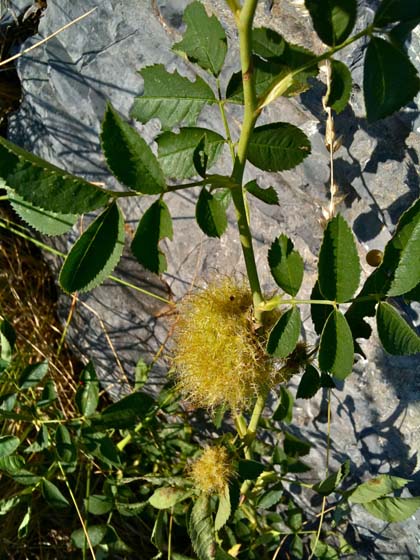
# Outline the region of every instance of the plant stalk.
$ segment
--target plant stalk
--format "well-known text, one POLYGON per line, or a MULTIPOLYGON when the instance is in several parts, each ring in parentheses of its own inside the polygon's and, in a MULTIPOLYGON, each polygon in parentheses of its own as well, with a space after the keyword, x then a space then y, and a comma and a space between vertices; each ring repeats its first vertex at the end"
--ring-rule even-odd
POLYGON ((256 265, 251 233, 250 231, 244 190, 242 184, 249 142, 254 127, 258 116, 256 111, 257 101, 252 63, 252 25, 258 0, 245 0, 237 22, 240 46, 240 53, 244 98, 244 114, 241 132, 238 144, 232 176, 233 181, 239 186, 232 188, 232 196, 236 213, 240 240, 253 299, 254 309, 254 314, 257 324, 261 323, 263 313, 259 308, 263 298, 256 265))

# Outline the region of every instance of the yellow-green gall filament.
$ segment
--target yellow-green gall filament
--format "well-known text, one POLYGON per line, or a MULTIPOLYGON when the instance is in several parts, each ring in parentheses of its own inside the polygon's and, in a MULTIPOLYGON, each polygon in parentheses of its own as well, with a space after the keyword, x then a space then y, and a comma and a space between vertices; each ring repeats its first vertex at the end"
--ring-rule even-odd
POLYGON ((190 471, 190 475, 197 490, 206 494, 221 494, 224 490, 230 479, 233 473, 232 467, 226 447, 216 446, 206 448, 200 458, 191 465, 190 471))
POLYGON ((272 385, 272 361, 265 351, 265 341, 255 333, 255 328, 252 318, 252 295, 246 285, 238 285, 231 279, 225 279, 222 283, 209 285, 206 289, 188 297, 180 304, 179 317, 175 331, 175 340, 176 346, 174 360, 179 390, 194 406, 208 408, 224 405, 235 411, 245 408, 255 396, 272 385))

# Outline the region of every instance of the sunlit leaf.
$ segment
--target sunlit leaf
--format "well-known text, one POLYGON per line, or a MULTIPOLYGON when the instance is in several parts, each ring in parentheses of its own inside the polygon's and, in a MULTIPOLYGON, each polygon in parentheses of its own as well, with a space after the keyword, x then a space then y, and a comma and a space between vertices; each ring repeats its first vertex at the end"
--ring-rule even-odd
POLYGON ((357 14, 357 0, 305 0, 305 5, 311 16, 314 27, 318 35, 324 43, 330 46, 335 46, 344 42, 350 34, 356 22, 357 14))
POLYGON ((183 19, 187 27, 183 37, 181 41, 173 45, 172 49, 176 52, 186 56, 191 62, 196 63, 203 69, 208 71, 215 76, 218 76, 223 66, 227 50, 227 40, 223 27, 214 15, 208 16, 205 7, 199 2, 193 2, 184 10, 183 19))
POLYGON ((380 302, 377 308, 376 320, 379 338, 385 350, 392 355, 408 355, 415 354, 420 352, 420 337, 407 323, 394 307, 385 302, 380 302))
POLYGON ((300 333, 301 321, 299 309, 297 307, 293 307, 282 315, 273 328, 270 333, 267 345, 267 352, 277 358, 285 358, 295 349, 300 333))
POLYGON ((324 371, 329 372, 339 379, 344 380, 352 371, 354 356, 354 350, 352 334, 347 322, 345 318, 339 310, 333 310, 326 322, 321 336, 318 361, 320 368, 324 371))
POLYGON ((301 256, 294 248, 294 244, 286 235, 282 234, 272 244, 268 253, 268 261, 271 273, 278 286, 290 295, 295 296, 298 292, 302 283, 304 270, 304 264, 301 256))
POLYGON ((80 292, 89 291, 103 282, 115 268, 122 254, 124 246, 124 219, 117 204, 113 203, 92 222, 73 246, 65 260, 60 273, 59 281, 64 290, 70 293, 78 291, 80 292))
POLYGON ((196 219, 198 224, 204 233, 210 237, 221 237, 227 226, 227 219, 225 207, 216 197, 205 188, 203 188, 200 193, 196 207, 196 219))
POLYGON ((169 130, 182 123, 186 125, 194 125, 198 117, 205 105, 216 102, 214 94, 210 87, 198 75, 194 83, 177 72, 169 73, 161 63, 143 69, 139 72, 144 80, 144 91, 142 96, 136 97, 130 114, 143 124, 154 118, 160 119, 162 129, 169 130))

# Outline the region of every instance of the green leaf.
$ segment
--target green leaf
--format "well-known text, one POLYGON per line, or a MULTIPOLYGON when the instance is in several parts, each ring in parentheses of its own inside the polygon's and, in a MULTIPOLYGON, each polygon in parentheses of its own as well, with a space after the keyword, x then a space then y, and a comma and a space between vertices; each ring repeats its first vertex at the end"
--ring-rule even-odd
POLYGON ((42 424, 38 433, 35 441, 24 450, 25 453, 29 454, 33 453, 37 453, 44 450, 49 448, 51 443, 48 430, 45 424, 42 424))
POLYGON ((275 487, 271 489, 267 492, 263 494, 261 498, 259 498, 257 504, 257 508, 269 509, 273 506, 278 504, 284 493, 283 489, 280 484, 279 488, 275 487))
POLYGON ((151 412, 154 404, 154 399, 150 396, 144 393, 139 392, 135 392, 123 398, 119 401, 110 405, 104 409, 100 415, 91 417, 92 425, 96 428, 105 428, 125 429, 134 428, 136 424, 151 412))
MULTIPOLYGON (((284 96, 289 97, 304 92, 309 88, 308 79, 317 75, 318 69, 315 54, 300 46, 288 43, 274 30, 265 28, 253 30, 253 42, 257 38, 253 45, 254 54, 252 60, 257 98, 263 98, 273 90, 277 91, 273 97, 284 96), (265 41, 264 46, 261 41, 265 41)), ((229 102, 243 104, 244 102, 242 76, 241 71, 233 74, 227 86, 226 97, 229 102)))
POLYGON ((97 495, 93 494, 88 496, 84 501, 85 507, 88 512, 94 515, 102 515, 106 514, 110 512, 113 506, 113 501, 110 497, 103 495, 97 495))
POLYGON ((386 474, 382 474, 359 485, 351 492, 348 498, 351 503, 364 504, 382 497, 396 490, 404 488, 410 481, 406 479, 386 474))
POLYGON ((105 191, 78 177, 71 175, 26 151, 1 137, 0 139, 0 176, 6 180, 7 185, 25 200, 38 208, 59 213, 81 214, 101 207, 106 205, 112 193, 105 191))
POLYGON ((360 263, 352 231, 342 216, 339 213, 336 217, 329 221, 325 232, 319 256, 318 268, 319 278, 319 288, 324 298, 342 303, 352 298, 359 284, 360 276, 360 263))
POLYGON ((194 125, 204 106, 216 102, 214 94, 210 87, 199 77, 193 82, 182 76, 176 70, 173 74, 166 71, 163 65, 157 64, 143 69, 139 72, 144 80, 144 92, 142 96, 136 98, 130 114, 141 123, 145 123, 154 117, 160 120, 162 129, 169 130, 182 123, 189 125, 194 125))
POLYGON ((194 163, 194 153, 201 140, 204 138, 205 144, 205 151, 208 158, 207 167, 210 167, 216 161, 219 156, 225 140, 221 135, 208 129, 195 127, 186 127, 180 129, 179 133, 169 132, 164 132, 157 138, 158 150, 158 158, 164 173, 168 177, 176 179, 186 179, 198 175, 194 163))
MULTIPOLYGON (((91 525, 86 528, 92 547, 96 547, 104 540, 109 528, 107 525, 91 525)), ((85 533, 83 529, 78 529, 73 531, 71 535, 71 539, 74 546, 79 549, 88 549, 87 541, 85 533)))
POLYGON ((253 52, 266 59, 279 58, 283 55, 288 44, 281 35, 278 34, 275 30, 268 28, 256 28, 252 30, 252 44, 253 52))
POLYGON ((41 233, 49 236, 60 235, 69 231, 74 225, 79 217, 75 214, 67 214, 48 211, 37 207, 25 200, 14 191, 8 188, 8 199, 13 209, 22 220, 30 226, 41 233))
POLYGON ((291 552, 293 558, 302 559, 304 550, 303 547, 303 542, 301 538, 300 538, 298 534, 295 534, 290 545, 290 554, 291 552))
POLYGON ((295 348, 299 338, 301 323, 300 313, 298 307, 293 307, 282 315, 270 333, 267 345, 267 352, 277 358, 286 358, 295 348))
POLYGON ((14 347, 16 339, 16 334, 12 326, 7 319, 3 319, 0 323, 0 359, 3 364, 0 368, 0 373, 6 369, 10 363, 12 359, 14 347))
POLYGON ((129 188, 144 194, 158 194, 166 191, 166 183, 163 173, 155 156, 146 142, 134 128, 124 121, 111 104, 108 104, 102 125, 101 138, 102 149, 108 166, 111 171, 120 182, 129 188))
POLYGON ((213 529, 213 523, 210 505, 210 497, 202 493, 197 499, 192 509, 189 521, 188 530, 194 550, 200 560, 213 560, 215 556, 215 545, 213 529))
POLYGON ((377 27, 383 27, 391 23, 399 21, 404 22, 420 18, 420 4, 414 0, 382 0, 382 1, 376 13, 374 20, 374 25, 377 27))
POLYGON ((186 55, 187 59, 213 74, 217 78, 223 66, 227 50, 227 39, 223 28, 217 18, 213 15, 209 17, 203 5, 199 2, 193 2, 184 10, 183 20, 187 26, 186 31, 181 41, 173 45, 172 50, 177 53, 182 55, 186 55))
POLYGON ((228 521, 231 515, 231 506, 229 486, 230 485, 226 484, 222 493, 221 492, 218 496, 219 501, 214 523, 214 527, 215 531, 219 531, 228 521))
MULTIPOLYGON (((315 331, 319 336, 321 334, 326 321, 331 312, 332 306, 329 304, 324 305, 320 303, 312 303, 311 306, 311 318, 314 325, 315 331)), ((315 301, 325 300, 319 289, 319 284, 318 279, 311 293, 311 300, 317 300, 315 301)))
POLYGON ((412 329, 393 306, 385 302, 380 302, 377 308, 376 319, 379 338, 384 348, 389 354, 396 355, 408 355, 415 354, 420 352, 420 338, 416 332, 412 329))
POLYGON ((155 490, 151 497, 149 498, 149 502, 154 508, 159 509, 167 509, 171 508, 181 501, 189 497, 190 497, 191 493, 182 488, 172 487, 162 487, 155 490))
POLYGON ((48 480, 42 478, 41 490, 42 488, 42 494, 47 503, 54 508, 60 509, 70 507, 70 504, 66 498, 61 492, 55 484, 48 480))
POLYGON ((115 505, 116 509, 120 515, 128 517, 136 516, 144 510, 148 506, 148 502, 126 503, 120 502, 116 502, 115 505))
POLYGON ((265 471, 265 467, 262 463, 252 460, 245 459, 247 460, 239 460, 238 467, 238 474, 242 480, 255 480, 265 471))
POLYGON ((284 431, 284 450, 287 455, 295 458, 306 455, 310 452, 311 444, 302 439, 295 436, 289 432, 284 431))
POLYGON ((14 436, 4 435, 6 436, 0 436, 0 458, 2 458, 11 455, 19 447, 20 443, 20 439, 14 436))
POLYGON ((379 37, 372 37, 366 51, 364 66, 364 79, 363 88, 368 122, 372 122, 388 116, 399 110, 414 98, 420 89, 420 81, 416 69, 404 52, 390 43, 379 37))
POLYGON ((170 214, 167 205, 160 199, 152 204, 146 211, 140 221, 131 245, 131 249, 138 262, 147 269, 157 274, 163 273, 167 267, 166 257, 159 248, 159 241, 166 237, 172 239, 173 235, 172 222, 170 214))
POLYGON ((22 373, 19 379, 19 387, 22 389, 27 389, 39 386, 44 378, 48 371, 49 365, 47 361, 43 361, 43 362, 32 364, 26 367, 22 373))
POLYGON ((400 522, 406 520, 416 512, 420 507, 420 497, 405 498, 391 497, 385 497, 363 504, 363 507, 372 515, 384 521, 391 522, 400 522))
MULTIPOLYGON (((340 560, 338 553, 333 547, 328 544, 324 543, 318 540, 314 549, 314 553, 316 557, 320 560, 340 560)), ((315 543, 315 541, 312 541, 311 544, 312 548, 315 543)))
POLYGON ((302 510, 293 503, 291 500, 288 505, 287 518, 287 525, 291 528, 293 532, 299 532, 302 527, 302 510))
POLYGON ((41 398, 37 401, 36 406, 39 408, 46 407, 52 404, 58 397, 54 381, 50 378, 45 384, 42 391, 41 398))
POLYGON ((293 406, 294 400, 292 395, 284 386, 280 386, 280 399, 276 406, 276 409, 272 417, 273 420, 278 421, 282 421, 286 423, 290 423, 292 419, 293 411, 293 406))
POLYGON ((255 180, 249 182, 244 186, 245 190, 251 194, 258 199, 270 205, 279 205, 278 195, 274 187, 263 188, 259 186, 255 180))
POLYGON ((410 254, 405 250, 408 243, 416 232, 420 218, 420 198, 401 216, 394 235, 386 245, 381 265, 369 276, 357 297, 363 298, 362 302, 354 301, 346 313, 346 317, 352 330, 354 338, 369 338, 372 330, 369 324, 364 321, 364 317, 371 317, 375 316, 375 310, 378 298, 383 298, 391 291, 393 295, 405 290, 409 291, 412 285, 415 297, 416 278, 420 283, 420 267, 417 267, 417 274, 407 262, 410 254), (403 255, 405 257, 398 281, 394 283, 395 275, 403 255), (371 297, 371 302, 366 298, 371 297))
POLYGON ((305 134, 297 127, 288 123, 282 123, 278 122, 265 125, 255 128, 251 135, 247 156, 249 161, 258 168, 267 171, 282 171, 293 168, 303 161, 310 154, 311 148, 309 140, 305 134))
POLYGON ((134 389, 137 391, 141 390, 147 381, 149 377, 150 372, 152 365, 148 365, 141 357, 137 362, 135 370, 135 374, 134 389))
POLYGON ((23 501, 22 496, 12 496, 11 498, 1 499, 0 502, 0 516, 6 515, 11 511, 23 501))
POLYGON ((333 60, 330 61, 331 67, 331 81, 324 100, 325 105, 332 108, 337 113, 342 112, 346 107, 349 101, 352 87, 352 77, 347 65, 339 61, 333 60))
POLYGON ((89 226, 75 243, 64 261, 59 277, 59 281, 63 289, 70 293, 78 291, 83 292, 89 291, 103 282, 115 268, 122 254, 124 246, 124 218, 117 204, 113 203, 100 214, 89 226))
POLYGON ((290 295, 295 296, 298 292, 302 283, 304 270, 304 264, 301 256, 294 248, 294 244, 286 235, 282 234, 272 243, 268 253, 268 261, 272 276, 280 288, 290 295))
POLYGON ((341 380, 344 380, 352 371, 354 356, 354 350, 352 334, 349 326, 345 318, 339 310, 333 310, 329 316, 322 332, 318 359, 320 368, 324 371, 329 372, 341 380))
POLYGON ((226 211, 222 203, 203 186, 199 196, 196 207, 196 219, 199 226, 205 234, 211 237, 221 237, 227 227, 227 220, 226 211))
POLYGON ((313 489, 321 495, 326 496, 330 494, 336 490, 339 486, 343 480, 343 479, 347 477, 350 471, 350 461, 348 460, 341 465, 338 471, 331 474, 325 479, 317 484, 313 485, 313 489))
POLYGON ((320 376, 318 372, 315 367, 310 364, 308 364, 302 377, 297 390, 296 398, 301 398, 308 399, 313 397, 317 392, 320 387, 320 376))
POLYGON ((56 450, 58 458, 62 463, 67 464, 73 463, 77 457, 77 451, 69 432, 67 428, 62 424, 57 427, 55 438, 56 442, 56 450))
POLYGON ((339 45, 347 39, 354 27, 357 16, 357 0, 305 0, 305 5, 309 12, 316 32, 323 42, 330 46, 334 46, 339 45))
POLYGON ((92 362, 89 362, 83 370, 80 376, 79 386, 76 393, 75 400, 78 409, 81 414, 86 417, 92 415, 96 410, 99 398, 99 382, 92 362))
POLYGON ((155 557, 160 558, 166 543, 165 536, 165 527, 166 513, 164 510, 160 510, 157 515, 155 521, 153 528, 152 533, 150 540, 153 545, 158 549, 159 553, 155 557))
POLYGON ((17 529, 17 538, 19 539, 23 539, 27 537, 29 532, 29 525, 31 518, 31 505, 27 505, 26 511, 17 529))
MULTIPOLYGON (((394 251, 393 260, 398 262, 389 288, 387 291, 387 296, 398 296, 407 293, 418 285, 420 281, 420 198, 403 215, 399 221, 397 228, 393 237, 389 243, 394 251)), ((387 265, 390 255, 384 254, 385 267, 387 265)))

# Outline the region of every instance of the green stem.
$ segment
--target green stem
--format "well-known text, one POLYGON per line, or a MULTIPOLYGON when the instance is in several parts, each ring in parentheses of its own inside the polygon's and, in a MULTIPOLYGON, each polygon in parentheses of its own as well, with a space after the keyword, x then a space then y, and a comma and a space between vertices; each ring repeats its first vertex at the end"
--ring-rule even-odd
POLYGON ((235 208, 241 244, 253 299, 255 318, 258 324, 262 321, 262 312, 258 309, 263 299, 255 259, 246 206, 245 194, 242 185, 249 141, 258 116, 256 112, 257 101, 252 64, 252 25, 258 0, 245 0, 237 22, 240 46, 240 55, 244 97, 244 113, 242 127, 237 149, 232 175, 232 179, 238 186, 232 189, 232 196, 235 208))

